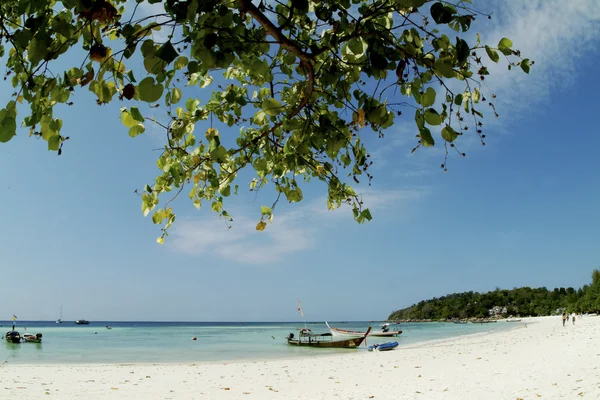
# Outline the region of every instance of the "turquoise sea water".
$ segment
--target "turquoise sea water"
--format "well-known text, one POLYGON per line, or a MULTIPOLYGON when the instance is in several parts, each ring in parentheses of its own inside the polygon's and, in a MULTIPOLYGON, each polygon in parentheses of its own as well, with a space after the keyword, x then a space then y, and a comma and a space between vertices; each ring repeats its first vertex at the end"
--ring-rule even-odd
MULTIPOLYGON (((3 340, 0 346, 0 362, 28 364, 53 363, 185 363, 302 357, 329 354, 345 354, 358 351, 367 351, 364 345, 359 349, 328 349, 300 348, 288 345, 284 338, 291 332, 297 333, 297 328, 304 327, 303 323, 254 322, 250 323, 136 322, 91 321, 89 325, 77 325, 72 322, 63 323, 18 321, 16 329, 22 333, 43 333, 43 340, 41 344, 28 343, 12 344, 3 340), (192 342, 191 337, 198 337, 192 342), (111 326, 110 330, 104 327, 111 326)), ((400 328, 404 333, 394 339, 368 337, 367 345, 397 340, 402 347, 422 342, 472 334, 503 330, 514 328, 517 323, 502 322, 488 324, 418 323, 405 323, 391 326, 400 328)), ((346 329, 366 330, 370 322, 330 322, 331 326, 346 329)), ((315 332, 329 332, 324 323, 310 323, 306 325, 315 332)), ((11 321, 0 321, 0 332, 10 331, 11 321)), ((372 323, 376 329, 381 323, 372 323)))

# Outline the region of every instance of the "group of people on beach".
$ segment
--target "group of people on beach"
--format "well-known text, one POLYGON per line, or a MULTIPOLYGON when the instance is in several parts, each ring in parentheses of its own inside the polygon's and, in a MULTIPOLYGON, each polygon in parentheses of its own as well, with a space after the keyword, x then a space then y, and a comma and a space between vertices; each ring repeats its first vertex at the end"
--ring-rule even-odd
MULTIPOLYGON (((562 319, 563 327, 564 327, 566 322, 568 322, 571 317, 572 323, 574 326, 577 314, 575 313, 574 313, 571 315, 570 315, 565 312, 564 311, 562 315, 562 319)), ((579 314, 579 318, 581 318, 581 314, 579 314)))

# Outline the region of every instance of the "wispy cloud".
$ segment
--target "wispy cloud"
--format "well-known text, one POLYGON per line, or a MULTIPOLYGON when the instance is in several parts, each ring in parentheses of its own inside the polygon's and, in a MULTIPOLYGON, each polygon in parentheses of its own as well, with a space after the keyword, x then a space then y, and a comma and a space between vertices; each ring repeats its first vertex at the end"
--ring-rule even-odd
MULTIPOLYGON (((485 113, 484 126, 486 132, 509 134, 518 120, 529 114, 542 112, 549 102, 551 90, 565 90, 577 76, 579 63, 584 62, 590 52, 598 51, 596 43, 600 38, 600 0, 532 0, 522 1, 500 0, 474 1, 474 7, 492 15, 492 20, 480 16, 473 25, 467 41, 473 45, 476 33, 480 33, 482 42, 494 46, 504 37, 511 38, 514 48, 521 50, 522 56, 536 61, 528 76, 519 69, 508 71, 506 62, 502 59, 498 65, 490 61, 484 51, 481 55, 490 72, 484 83, 484 89, 497 95, 494 103, 500 116, 497 120, 485 105, 479 108, 485 113)), ((439 132, 435 132, 436 148, 421 149, 413 157, 409 154, 415 143, 416 128, 412 119, 406 117, 406 121, 390 129, 390 133, 379 143, 374 144, 372 154, 374 166, 389 169, 393 163, 393 175, 403 178, 424 175, 436 170, 443 161, 443 147, 439 132)), ((474 133, 461 137, 457 144, 461 152, 469 153, 481 149, 481 142, 474 133)), ((453 90, 462 91, 465 85, 456 81, 448 84, 453 90)), ((487 140, 498 140, 498 135, 488 135, 487 140)))
MULTIPOLYGON (((318 245, 320 231, 340 224, 338 218, 352 219, 348 210, 327 211, 325 199, 311 201, 304 205, 297 205, 290 211, 275 215, 273 223, 263 232, 254 230, 259 217, 236 216, 230 229, 213 215, 202 218, 189 218, 179 220, 173 233, 167 243, 176 250, 190 254, 209 254, 225 260, 251 264, 264 264, 277 262, 286 256, 313 248, 318 245)), ((410 190, 369 190, 363 192, 363 200, 373 214, 392 207, 397 212, 402 212, 402 205, 427 195, 428 191, 420 188, 410 190)))
POLYGON ((569 85, 577 75, 578 63, 583 62, 590 51, 597 51, 597 41, 600 37, 600 1, 596 0, 545 0, 479 2, 479 7, 485 7, 486 12, 493 12, 492 20, 482 22, 473 29, 481 32, 482 42, 496 44, 503 37, 509 37, 513 42, 513 47, 519 49, 524 57, 535 61, 529 76, 519 71, 508 71, 505 63, 494 64, 490 61, 486 62, 491 75, 485 79, 487 86, 498 94, 496 104, 504 118, 501 123, 512 120, 516 114, 528 113, 538 107, 547 103, 551 89, 563 89, 569 85))

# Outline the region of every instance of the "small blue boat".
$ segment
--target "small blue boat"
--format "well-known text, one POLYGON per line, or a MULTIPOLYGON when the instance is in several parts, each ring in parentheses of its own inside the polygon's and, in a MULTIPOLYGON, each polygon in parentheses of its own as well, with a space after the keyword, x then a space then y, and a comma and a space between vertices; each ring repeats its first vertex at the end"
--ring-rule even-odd
POLYGON ((389 342, 381 344, 376 344, 368 347, 368 351, 374 351, 372 350, 383 351, 387 351, 392 350, 398 346, 398 342, 396 341, 394 342, 389 342))

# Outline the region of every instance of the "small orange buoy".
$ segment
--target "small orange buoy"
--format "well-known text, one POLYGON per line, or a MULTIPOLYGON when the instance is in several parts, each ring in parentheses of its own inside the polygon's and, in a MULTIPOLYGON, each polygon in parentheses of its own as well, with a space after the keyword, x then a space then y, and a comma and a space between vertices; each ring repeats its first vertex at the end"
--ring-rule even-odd
POLYGON ((195 340, 193 341, 197 340, 197 337, 192 337, 192 340, 195 340))

